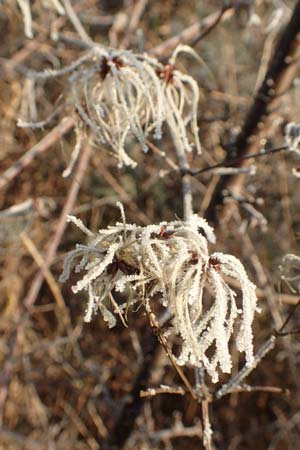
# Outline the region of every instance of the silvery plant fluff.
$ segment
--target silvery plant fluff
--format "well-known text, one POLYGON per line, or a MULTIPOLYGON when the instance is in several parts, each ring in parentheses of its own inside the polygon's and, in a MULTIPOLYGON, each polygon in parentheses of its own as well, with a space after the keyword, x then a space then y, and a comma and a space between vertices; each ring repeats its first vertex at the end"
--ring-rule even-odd
POLYGON ((123 207, 119 204, 123 221, 94 233, 87 229, 79 219, 69 215, 69 220, 79 227, 88 237, 89 243, 85 245, 79 244, 66 255, 61 281, 66 281, 69 277, 72 269, 81 276, 73 288, 74 294, 85 291, 88 295, 88 302, 85 314, 85 320, 90 321, 93 314, 100 310, 109 327, 113 327, 118 317, 126 324, 127 312, 137 308, 131 308, 146 299, 149 303, 160 301, 172 314, 172 324, 176 333, 181 339, 181 351, 177 359, 180 365, 189 364, 196 367, 204 367, 214 382, 218 381, 220 372, 230 373, 232 368, 230 342, 234 342, 238 351, 243 352, 248 366, 253 363, 253 340, 252 327, 257 301, 254 284, 250 281, 241 262, 233 256, 217 252, 210 254, 208 246, 215 243, 214 231, 204 219, 195 214, 188 220, 184 221, 163 222, 156 225, 141 226, 126 223, 123 207), (229 277, 237 280, 240 286, 241 300, 237 302, 237 296, 228 283, 229 277))
POLYGON ((161 139, 163 134, 163 126, 166 125, 177 145, 185 152, 190 152, 195 148, 197 152, 201 153, 197 120, 199 96, 199 89, 197 83, 191 76, 176 69, 175 65, 178 54, 182 52, 189 53, 198 58, 196 54, 190 47, 182 45, 178 46, 171 57, 168 64, 164 65, 155 58, 145 54, 136 54, 127 50, 117 50, 95 45, 92 49, 70 65, 58 70, 49 70, 42 72, 28 71, 28 77, 32 79, 41 80, 60 76, 69 75, 69 79, 71 95, 68 102, 74 106, 82 121, 91 131, 95 142, 109 148, 117 158, 119 167, 125 165, 135 167, 136 163, 128 153, 134 139, 146 153, 148 149, 147 144, 147 138, 161 139))

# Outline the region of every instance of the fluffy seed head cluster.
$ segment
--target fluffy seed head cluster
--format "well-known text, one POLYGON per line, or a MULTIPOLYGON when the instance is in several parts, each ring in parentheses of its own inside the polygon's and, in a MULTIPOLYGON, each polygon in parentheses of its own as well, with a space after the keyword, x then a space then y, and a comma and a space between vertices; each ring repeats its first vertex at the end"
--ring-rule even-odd
POLYGON ((173 139, 182 150, 189 152, 194 148, 200 153, 201 149, 198 135, 197 114, 199 95, 199 89, 195 80, 190 76, 175 69, 175 64, 178 53, 183 52, 192 54, 197 57, 196 53, 189 47, 181 45, 177 47, 167 65, 163 65, 155 58, 145 54, 135 54, 131 51, 121 50, 114 50, 99 46, 95 46, 81 58, 69 66, 57 71, 52 70, 40 73, 28 73, 29 77, 42 79, 69 74, 73 100, 75 107, 83 122, 92 130, 95 141, 109 146, 118 159, 119 166, 126 165, 135 166, 136 162, 129 156, 127 150, 133 139, 139 143, 145 152, 148 149, 146 143, 147 138, 162 139, 163 125, 166 124, 173 139))
POLYGON ((85 315, 85 321, 90 321, 93 313, 99 309, 110 328, 116 324, 116 316, 120 316, 125 323, 127 311, 138 303, 159 301, 172 313, 172 324, 176 333, 181 337, 182 344, 181 353, 177 359, 179 364, 189 364, 205 368, 214 382, 218 381, 219 372, 230 373, 232 366, 230 350, 230 339, 234 334, 237 349, 245 354, 246 362, 251 366, 253 359, 252 326, 256 305, 255 287, 248 278, 244 268, 239 260, 233 256, 220 253, 209 254, 208 242, 216 242, 213 230, 204 219, 194 214, 189 221, 164 222, 143 227, 126 223, 123 209, 120 204, 123 221, 93 234, 77 218, 70 216, 70 220, 90 237, 89 245, 78 244, 66 257, 61 281, 67 280, 75 263, 75 272, 85 272, 82 277, 73 288, 73 292, 87 291, 89 299, 85 315), (239 282, 241 293, 241 304, 237 306, 236 294, 227 283, 227 277, 232 277, 239 282), (238 322, 238 330, 234 330, 234 323, 238 322), (73 262, 79 258, 78 263, 73 262))
POLYGON ((167 66, 163 66, 157 60, 146 55, 137 55, 129 51, 108 50, 103 48, 95 48, 93 59, 95 63, 88 69, 74 74, 71 78, 73 94, 76 99, 77 109, 83 121, 91 127, 97 140, 101 143, 107 144, 111 147, 118 158, 119 165, 130 165, 134 167, 136 163, 128 155, 126 148, 132 138, 138 141, 144 151, 147 151, 146 139, 151 136, 160 140, 162 136, 162 127, 165 122, 182 148, 186 151, 191 151, 193 146, 190 142, 187 134, 189 129, 192 133, 194 143, 200 153, 197 122, 197 108, 199 97, 199 92, 197 84, 191 76, 182 73, 174 68, 175 54, 167 66), (80 98, 78 93, 83 94, 80 98))

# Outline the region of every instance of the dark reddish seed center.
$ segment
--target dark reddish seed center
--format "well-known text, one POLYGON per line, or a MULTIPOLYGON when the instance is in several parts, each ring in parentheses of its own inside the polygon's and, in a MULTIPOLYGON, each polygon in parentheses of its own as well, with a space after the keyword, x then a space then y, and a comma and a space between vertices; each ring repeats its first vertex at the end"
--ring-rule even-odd
POLYGON ((160 79, 165 80, 167 84, 172 83, 174 79, 174 66, 170 64, 167 64, 163 69, 159 69, 157 72, 158 75, 160 79))
MULTIPOLYGON (((103 80, 104 80, 110 71, 111 69, 110 65, 107 63, 109 62, 108 58, 104 57, 101 63, 99 72, 102 79, 103 80)), ((119 57, 113 57, 112 60, 117 69, 123 68, 125 64, 124 63, 119 57)))
POLYGON ((219 259, 216 257, 213 256, 209 258, 209 266, 217 270, 219 267, 221 263, 219 259))

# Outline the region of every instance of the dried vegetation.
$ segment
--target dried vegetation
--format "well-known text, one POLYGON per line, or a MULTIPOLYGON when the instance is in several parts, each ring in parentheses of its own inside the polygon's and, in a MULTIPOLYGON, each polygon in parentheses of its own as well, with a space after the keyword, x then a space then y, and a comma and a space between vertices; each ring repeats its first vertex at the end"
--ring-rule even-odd
MULTIPOLYGON (((0 2, 0 210, 0 331, 0 448, 4 450, 50 449, 64 450, 114 448, 150 450, 205 448, 295 450, 299 448, 300 407, 299 312, 295 307, 299 298, 299 241, 300 219, 299 186, 299 38, 293 39, 293 53, 288 53, 278 75, 258 108, 259 120, 252 129, 249 112, 255 94, 260 90, 284 26, 300 2, 275 0, 233 1, 224 12, 220 1, 174 1, 18 0, 0 2), (246 358, 253 359, 252 346, 236 345, 231 337, 236 310, 242 308, 242 296, 233 274, 242 273, 244 294, 253 288, 238 261, 242 261, 251 280, 256 284, 260 310, 253 323, 254 371, 248 376, 246 358), (78 269, 97 270, 97 275, 78 281, 78 274, 65 270, 64 285, 58 282, 66 255, 80 242, 72 256, 88 256, 78 269), (193 304, 205 309, 210 327, 224 314, 228 326, 218 335, 201 327, 198 315, 190 315, 193 304), (116 326, 110 330, 98 314, 87 324, 82 324, 85 309, 90 317, 99 288, 106 290, 101 307, 107 321, 116 326), (217 384, 190 365, 173 367, 182 349, 184 362, 194 363, 207 356, 206 368, 217 384), (197 61, 192 51, 178 54, 169 38, 184 30, 176 44, 191 45, 201 59, 197 61), (221 293, 228 299, 228 309, 215 311, 214 298, 221 293), (267 154, 247 161, 257 167, 255 172, 238 159, 251 153, 267 154), (207 248, 211 230, 202 217, 207 216, 216 233, 217 245, 207 248), (207 346, 190 348, 190 340, 205 336, 207 346), (127 224, 118 224, 120 212, 115 202, 124 204, 127 224), (197 227, 187 224, 191 207, 197 215, 197 227), (80 230, 67 222, 68 213, 79 218, 80 230), (178 308, 184 308, 185 320, 175 322, 178 308), (199 21, 205 18, 202 29, 188 28, 199 21), (138 303, 131 291, 138 292, 145 304, 138 303), (250 137, 240 154, 237 144, 250 137), (96 258, 105 263, 102 272, 95 264, 96 258), (82 229, 87 233, 89 242, 83 240, 82 229), (204 273, 207 278, 203 303, 204 273), (98 283, 96 294, 90 281, 98 283), (230 347, 230 360, 223 351, 230 347), (102 46, 91 48, 93 40, 102 46), (271 155, 267 151, 283 147, 271 155)), ((255 304, 249 297, 248 322, 252 322, 255 304)))

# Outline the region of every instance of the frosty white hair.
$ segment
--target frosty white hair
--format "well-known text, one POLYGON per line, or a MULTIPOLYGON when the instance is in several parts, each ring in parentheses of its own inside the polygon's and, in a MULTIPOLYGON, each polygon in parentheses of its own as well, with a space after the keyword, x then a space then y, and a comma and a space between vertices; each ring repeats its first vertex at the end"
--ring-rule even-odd
POLYGON ((144 151, 148 150, 146 142, 147 138, 162 139, 162 125, 167 125, 174 141, 185 152, 189 152, 196 148, 197 152, 201 153, 201 148, 198 134, 197 115, 199 96, 199 89, 196 81, 191 76, 181 72, 174 67, 178 53, 183 52, 192 54, 197 58, 196 53, 190 48, 182 45, 177 47, 170 59, 169 64, 164 65, 155 58, 145 54, 138 54, 125 50, 115 50, 96 45, 91 50, 69 66, 58 70, 49 70, 39 73, 29 71, 28 76, 34 79, 44 79, 71 74, 69 79, 75 108, 83 122, 92 130, 95 141, 109 146, 117 157, 119 166, 126 165, 134 167, 136 163, 128 154, 128 147, 133 138, 139 143, 144 151))
POLYGON ((235 343, 238 351, 245 353, 246 363, 251 366, 253 359, 253 343, 252 326, 257 300, 254 286, 250 281, 241 262, 233 256, 220 253, 209 254, 208 242, 215 242, 214 232, 204 219, 194 214, 188 221, 163 222, 158 225, 151 225, 143 227, 126 223, 122 206, 122 222, 94 234, 84 226, 80 220, 72 216, 68 218, 90 237, 91 241, 88 245, 79 244, 66 257, 61 282, 68 279, 74 259, 81 258, 75 268, 75 272, 86 272, 73 288, 73 292, 87 291, 89 298, 84 320, 90 321, 93 313, 99 308, 106 322, 112 328, 116 323, 116 316, 120 316, 124 324, 126 320, 126 313, 133 305, 146 299, 153 302, 160 298, 163 306, 169 309, 172 314, 172 323, 176 332, 182 339, 181 353, 177 359, 178 363, 183 365, 188 363, 197 367, 204 367, 214 382, 218 382, 219 372, 231 373, 232 365, 229 342, 232 336, 236 335, 235 343), (237 306, 236 294, 227 283, 226 277, 231 277, 239 281, 241 292, 241 306, 237 306), (123 300, 115 300, 116 292, 121 292, 123 300), (234 322, 238 322, 237 336, 234 329, 234 322))

